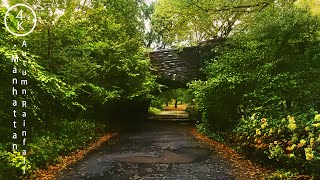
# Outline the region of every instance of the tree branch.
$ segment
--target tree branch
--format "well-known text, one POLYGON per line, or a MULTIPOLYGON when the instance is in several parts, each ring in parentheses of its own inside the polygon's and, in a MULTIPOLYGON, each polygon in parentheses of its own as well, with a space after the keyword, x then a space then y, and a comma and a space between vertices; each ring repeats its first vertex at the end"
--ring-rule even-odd
POLYGON ((199 9, 205 12, 216 12, 227 11, 235 9, 237 9, 233 12, 248 12, 248 10, 242 10, 244 9, 260 7, 263 7, 260 9, 263 9, 269 5, 274 1, 272 0, 268 0, 264 2, 255 4, 248 5, 230 6, 224 6, 220 8, 210 9, 205 8, 201 6, 195 2, 193 1, 195 0, 190 0, 190 3, 199 9))

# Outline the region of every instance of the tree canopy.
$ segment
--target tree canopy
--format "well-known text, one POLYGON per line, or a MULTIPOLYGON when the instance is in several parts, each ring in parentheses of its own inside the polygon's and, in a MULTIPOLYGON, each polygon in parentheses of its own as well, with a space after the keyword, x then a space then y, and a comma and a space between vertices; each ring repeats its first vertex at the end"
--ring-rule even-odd
POLYGON ((163 46, 167 45, 186 46, 198 45, 200 42, 220 37, 229 37, 236 25, 252 14, 261 10, 274 3, 274 1, 266 0, 244 1, 226 1, 220 0, 216 1, 208 0, 160 0, 156 3, 153 16, 152 17, 152 27, 157 36, 156 42, 163 46))
MULTIPOLYGON (((143 17, 141 10, 142 2, 131 0, 114 1, 110 0, 96 1, 83 1, 77 0, 55 1, 42 0, 38 1, 28 0, 19 2, 32 6, 37 14, 38 24, 33 32, 27 36, 22 38, 13 36, 5 30, 3 22, 1 21, 0 38, 0 66, 1 70, 0 99, 1 130, 0 155, 1 167, 0 180, 4 177, 14 179, 21 175, 23 166, 21 156, 18 152, 12 152, 12 123, 11 118, 12 111, 7 107, 12 107, 12 70, 14 66, 20 71, 24 68, 27 72, 26 78, 28 82, 28 95, 24 97, 18 95, 17 100, 25 100, 29 103, 25 110, 28 111, 28 124, 26 128, 28 134, 27 173, 31 173, 34 169, 44 167, 46 163, 55 163, 60 155, 79 149, 92 140, 106 129, 104 127, 110 128, 110 123, 115 120, 108 116, 108 107, 119 102, 124 106, 126 102, 137 102, 138 106, 142 106, 140 102, 148 102, 152 96, 151 93, 157 89, 157 84, 150 70, 150 64, 146 57, 146 51, 143 44, 144 40, 143 17), (13 64, 10 59, 12 54, 17 54, 24 60, 28 62, 25 67, 21 62, 13 64), (27 42, 27 48, 21 48, 22 39, 27 42), (26 51, 26 56, 22 56, 22 51, 26 51), (20 45, 14 48, 14 44, 20 45)), ((7 9, 0 6, 0 14, 2 20, 7 9)), ((18 1, 9 1, 10 6, 18 1)), ((24 111, 20 106, 16 111, 24 111)), ((20 79, 24 77, 16 76, 20 79)))

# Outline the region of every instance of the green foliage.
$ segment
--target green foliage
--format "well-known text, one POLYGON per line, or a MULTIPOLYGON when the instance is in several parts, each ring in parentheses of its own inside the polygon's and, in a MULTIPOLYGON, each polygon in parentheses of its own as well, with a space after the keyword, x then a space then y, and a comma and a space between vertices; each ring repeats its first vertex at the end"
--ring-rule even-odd
MULTIPOLYGON (((311 14, 308 10, 285 5, 281 6, 272 6, 257 14, 253 18, 249 18, 240 25, 242 31, 233 34, 224 45, 213 49, 218 55, 209 62, 205 71, 209 80, 192 82, 189 86, 196 98, 203 121, 197 128, 215 138, 221 134, 230 136, 229 141, 235 147, 241 149, 249 155, 264 162, 268 162, 291 171, 306 174, 312 174, 314 178, 318 178, 319 156, 319 124, 316 119, 320 116, 316 113, 320 111, 320 79, 320 62, 319 55, 320 41, 319 37, 320 29, 319 19, 311 14)), ((289 177, 294 176, 290 173, 281 177, 289 177)))
POLYGON ((221 52, 221 55, 213 59, 206 70, 209 78, 207 82, 195 82, 190 85, 199 103, 199 109, 204 111, 204 119, 210 127, 222 130, 229 127, 229 124, 236 124, 238 119, 242 116, 246 117, 251 114, 256 109, 262 107, 260 113, 273 117, 299 111, 304 112, 311 108, 319 108, 319 77, 319 56, 316 50, 319 46, 319 40, 318 36, 319 28, 319 24, 317 18, 302 10, 275 7, 263 12, 255 17, 251 27, 244 32, 237 34, 224 45, 216 50, 221 52))
POLYGON ((189 117, 194 118, 198 118, 199 114, 199 111, 197 105, 188 105, 186 108, 186 112, 190 113, 189 114, 189 117))
POLYGON ((20 152, 15 151, 13 152, 8 152, 1 149, 0 150, 0 159, 2 163, 1 163, 0 167, 2 171, 0 174, 0 178, 5 179, 13 179, 23 175, 23 171, 25 171, 27 175, 28 174, 32 172, 31 162, 27 159, 24 160, 25 155, 24 157, 20 152))
POLYGON ((160 113, 162 111, 160 109, 153 107, 149 107, 148 111, 150 112, 148 113, 155 115, 160 113))
POLYGON ((53 124, 53 128, 50 129, 50 132, 45 133, 41 131, 38 131, 32 143, 28 144, 30 150, 29 159, 35 167, 45 167, 45 165, 57 162, 59 156, 64 155, 68 153, 82 148, 87 144, 96 138, 102 131, 103 125, 99 124, 92 120, 88 120, 80 119, 73 121, 62 119, 53 124))
POLYGON ((95 9, 88 9, 86 14, 75 12, 73 17, 61 16, 54 26, 50 27, 50 31, 44 28, 30 36, 29 42, 33 45, 31 50, 40 56, 45 57, 41 63, 46 66, 48 71, 52 72, 59 75, 67 82, 71 84, 81 83, 85 81, 113 92, 118 93, 119 97, 130 99, 141 96, 147 96, 148 92, 153 88, 155 83, 149 71, 149 63, 146 59, 142 47, 142 34, 135 28, 141 23, 134 19, 137 15, 131 13, 139 14, 139 11, 132 9, 131 10, 133 1, 126 1, 125 4, 131 5, 127 7, 123 7, 119 2, 116 3, 109 1, 103 3, 109 4, 105 8, 97 4, 95 9), (48 46, 43 46, 43 44, 48 44, 48 46), (130 19, 127 18, 130 14, 130 19))
POLYGON ((48 128, 41 130, 33 131, 32 141, 27 144, 27 151, 28 155, 26 159, 26 165, 25 167, 23 157, 20 152, 11 152, 6 149, 1 149, 12 144, 2 145, 0 151, 0 158, 1 162, 3 162, 0 166, 1 170, 0 177, 5 177, 15 179, 22 175, 22 168, 26 168, 26 174, 29 175, 36 169, 40 168, 44 168, 48 165, 59 161, 59 157, 62 155, 65 155, 71 152, 84 147, 85 145, 94 140, 103 132, 105 125, 95 122, 97 121, 80 119, 73 121, 62 119, 55 122, 49 130, 48 128))
POLYGON ((210 130, 208 130, 209 128, 205 126, 205 124, 203 123, 199 123, 201 124, 197 124, 197 126, 196 126, 199 132, 200 132, 208 136, 209 137, 214 139, 220 142, 224 142, 224 140, 225 140, 223 136, 220 135, 220 134, 210 130))
POLYGON ((154 98, 152 98, 150 105, 150 107, 153 107, 158 109, 162 109, 163 105, 166 103, 166 99, 165 99, 162 97, 158 96, 154 96, 154 98))
POLYGON ((268 180, 275 180, 290 179, 296 179, 298 178, 297 174, 298 176, 298 173, 296 173, 284 170, 278 170, 265 178, 268 180))
POLYGON ((172 89, 162 90, 164 91, 160 93, 162 94, 154 95, 154 96, 151 102, 151 107, 155 107, 159 109, 162 109, 162 106, 172 101, 172 100, 177 101, 175 102, 181 101, 185 103, 190 103, 193 101, 190 98, 191 93, 187 90, 182 88, 177 88, 179 89, 172 89))
POLYGON ((311 174, 315 177, 319 177, 318 167, 320 162, 320 115, 313 111, 295 116, 288 115, 286 118, 278 119, 261 118, 254 113, 248 120, 243 118, 237 128, 233 132, 230 139, 237 146, 242 148, 247 153, 254 151, 256 155, 259 154, 261 158, 267 158, 273 160, 272 162, 280 167, 286 168, 296 172, 301 172, 311 174))
POLYGON ((163 92, 162 97, 167 101, 171 101, 173 99, 179 101, 183 101, 185 103, 190 103, 192 102, 192 98, 189 96, 191 95, 188 90, 187 90, 183 88, 179 88, 177 89, 170 89, 166 91, 163 92))
MULTIPOLYGON (((141 4, 134 0, 111 1, 111 0, 84 2, 76 0, 58 1, 38 1, 30 0, 25 2, 32 4, 38 16, 37 28, 30 34, 24 38, 27 42, 27 48, 22 49, 28 53, 24 57, 20 48, 23 40, 9 34, 4 28, 4 24, 0 21, 0 75, 1 79, 0 88, 0 124, 0 160, 5 163, 0 165, 0 179, 5 176, 16 180, 21 174, 20 154, 11 153, 12 133, 12 109, 7 107, 12 107, 12 72, 14 65, 20 71, 16 75, 19 80, 23 78, 28 80, 28 95, 24 97, 18 95, 17 100, 25 100, 29 103, 24 110, 28 112, 28 121, 27 125, 28 137, 27 149, 28 175, 38 168, 42 168, 49 164, 57 162, 59 156, 66 154, 83 147, 109 128, 109 122, 113 120, 105 117, 105 113, 103 119, 97 117, 107 111, 106 106, 115 102, 123 103, 132 101, 143 102, 148 101, 151 97, 150 93, 158 87, 153 76, 151 75, 149 62, 146 58, 143 46, 143 35, 140 6, 141 4), (18 54, 20 59, 19 63, 13 64, 11 60, 11 54, 18 54), (27 76, 21 76, 21 70, 26 70, 27 76), (57 10, 63 10, 63 14, 59 14, 57 10), (20 45, 13 49, 13 44, 20 45), (28 62, 23 65, 23 61, 28 62)), ((3 19, 6 9, 0 7, 0 18, 3 19)), ((16 107, 18 112, 22 111, 22 107, 16 107)), ((15 4, 15 1, 10 1, 9 4, 15 4)), ((20 84, 17 88, 21 88, 20 84)))
POLYGON ((191 46, 198 45, 200 42, 219 37, 228 37, 236 26, 237 22, 247 18, 248 15, 265 7, 272 3, 272 1, 262 0, 251 0, 233 1, 215 0, 214 2, 211 0, 160 0, 155 3, 154 10, 151 20, 152 30, 156 36, 155 41, 163 48, 169 45, 180 46, 191 46))

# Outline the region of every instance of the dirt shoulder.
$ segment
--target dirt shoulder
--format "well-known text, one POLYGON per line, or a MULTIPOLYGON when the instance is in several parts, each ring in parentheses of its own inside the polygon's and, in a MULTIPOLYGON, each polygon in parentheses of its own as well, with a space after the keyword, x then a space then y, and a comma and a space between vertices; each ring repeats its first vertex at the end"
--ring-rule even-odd
POLYGON ((195 129, 192 129, 192 134, 199 140, 211 146, 211 148, 217 152, 220 156, 226 159, 230 162, 234 176, 239 180, 246 180, 251 179, 255 180, 260 179, 265 179, 266 176, 272 172, 270 169, 268 169, 256 164, 250 160, 246 159, 245 157, 226 145, 212 139, 200 133, 195 129))

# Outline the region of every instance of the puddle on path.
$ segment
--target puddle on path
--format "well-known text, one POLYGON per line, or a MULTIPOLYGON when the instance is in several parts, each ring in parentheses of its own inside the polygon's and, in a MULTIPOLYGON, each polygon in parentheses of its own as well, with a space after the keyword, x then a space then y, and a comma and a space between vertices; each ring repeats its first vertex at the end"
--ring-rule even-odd
POLYGON ((147 122, 141 131, 121 135, 90 154, 84 159, 69 167, 57 175, 55 179, 62 180, 85 180, 92 179, 96 180, 103 179, 113 180, 124 179, 166 179, 173 180, 214 179, 231 180, 235 179, 232 175, 232 171, 230 165, 226 160, 219 157, 207 146, 196 139, 191 133, 192 125, 188 124, 182 124, 171 122, 147 122))
POLYGON ((167 149, 159 151, 152 157, 150 154, 146 154, 138 156, 134 155, 135 154, 123 157, 115 158, 116 161, 121 161, 133 163, 159 163, 172 164, 176 164, 193 163, 209 157, 210 156, 212 152, 210 150, 201 148, 199 147, 190 147, 188 148, 182 148, 175 150, 169 150, 167 149))

